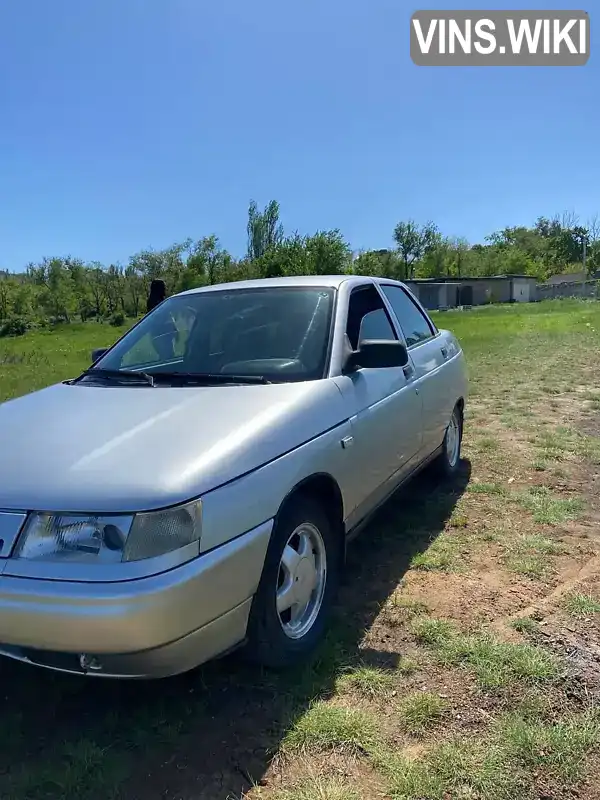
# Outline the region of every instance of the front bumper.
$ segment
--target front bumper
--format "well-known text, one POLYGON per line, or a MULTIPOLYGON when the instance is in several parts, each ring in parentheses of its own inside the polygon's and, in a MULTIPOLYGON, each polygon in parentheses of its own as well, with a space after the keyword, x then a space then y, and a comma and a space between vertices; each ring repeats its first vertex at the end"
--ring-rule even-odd
POLYGON ((232 648, 244 639, 252 598, 258 586, 273 523, 270 521, 180 567, 152 577, 115 583, 81 583, 0 576, 0 654, 59 670, 115 677, 162 677, 186 671, 232 648))

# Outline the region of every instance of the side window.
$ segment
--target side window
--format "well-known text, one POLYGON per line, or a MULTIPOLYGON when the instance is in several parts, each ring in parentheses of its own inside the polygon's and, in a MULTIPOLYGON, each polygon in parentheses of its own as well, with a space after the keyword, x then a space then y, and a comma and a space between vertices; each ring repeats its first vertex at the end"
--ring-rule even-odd
POLYGON ((396 337, 384 308, 381 308, 370 312, 365 315, 362 320, 359 335, 359 343, 365 340, 373 339, 380 340, 395 340, 396 337))
POLYGON ((369 339, 398 340, 392 324, 381 298, 374 286, 370 285, 353 290, 349 303, 347 327, 346 331, 352 347, 356 351, 360 342, 369 339))
POLYGON ((415 304, 403 288, 389 285, 382 285, 381 288, 392 307, 404 334, 408 347, 421 343, 435 336, 435 331, 429 321, 415 304))

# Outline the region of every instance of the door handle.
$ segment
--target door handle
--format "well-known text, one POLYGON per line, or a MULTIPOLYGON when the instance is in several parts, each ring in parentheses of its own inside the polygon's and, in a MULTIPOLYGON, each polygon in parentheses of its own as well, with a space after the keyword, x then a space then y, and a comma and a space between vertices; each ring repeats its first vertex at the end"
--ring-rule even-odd
POLYGON ((407 364, 409 365, 404 366, 403 370, 404 374, 407 379, 411 377, 414 373, 414 368, 411 364, 407 364))
POLYGON ((448 351, 446 347, 444 345, 441 349, 441 353, 443 357, 443 358, 447 358, 448 354, 448 351))

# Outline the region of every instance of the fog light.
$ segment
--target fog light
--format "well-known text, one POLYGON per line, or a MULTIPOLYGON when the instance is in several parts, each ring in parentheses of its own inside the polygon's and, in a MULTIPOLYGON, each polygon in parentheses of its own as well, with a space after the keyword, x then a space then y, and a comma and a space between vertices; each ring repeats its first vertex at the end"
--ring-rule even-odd
POLYGON ((84 671, 100 671, 104 668, 96 657, 85 654, 81 654, 79 658, 80 667, 84 671))

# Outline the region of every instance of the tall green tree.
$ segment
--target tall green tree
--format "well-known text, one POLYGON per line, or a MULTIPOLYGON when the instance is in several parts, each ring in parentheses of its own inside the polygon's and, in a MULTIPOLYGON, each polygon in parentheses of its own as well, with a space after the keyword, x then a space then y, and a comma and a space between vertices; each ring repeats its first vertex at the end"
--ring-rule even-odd
POLYGON ((421 226, 412 220, 398 222, 395 228, 393 236, 397 246, 399 254, 403 262, 403 279, 409 279, 413 278, 416 263, 428 253, 439 243, 440 234, 434 223, 429 222, 421 226))
POLYGON ((252 200, 249 205, 248 214, 247 232, 248 240, 247 256, 251 261, 262 257, 270 249, 281 243, 284 237, 283 227, 279 218, 280 210, 278 202, 274 200, 270 201, 262 212, 258 208, 256 202, 252 200))

